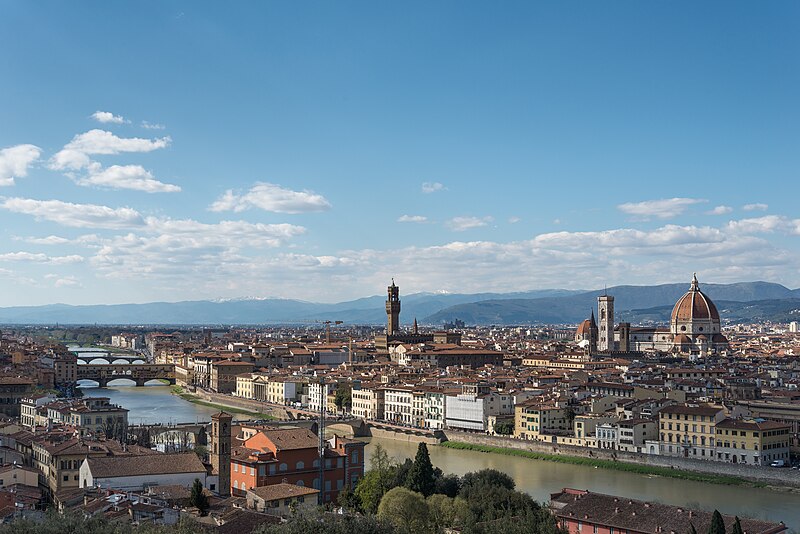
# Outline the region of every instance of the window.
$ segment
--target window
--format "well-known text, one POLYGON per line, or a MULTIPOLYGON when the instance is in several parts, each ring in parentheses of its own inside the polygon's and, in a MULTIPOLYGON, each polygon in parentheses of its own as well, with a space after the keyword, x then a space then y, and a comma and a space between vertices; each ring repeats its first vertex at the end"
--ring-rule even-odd
POLYGON ((358 463, 358 452, 356 451, 354 451, 351 456, 351 462, 355 464, 356 463, 358 463))
POLYGON ((250 467, 250 475, 253 476, 255 475, 255 469, 254 467, 250 467))
POLYGON ((279 469, 282 473, 283 472, 288 470, 288 465, 285 463, 281 463, 279 469))
POLYGON ((238 464, 234 463, 233 466, 234 468, 234 472, 238 472, 238 464))
POLYGON ((298 461, 296 464, 296 470, 303 470, 304 468, 304 462, 302 461, 298 461))

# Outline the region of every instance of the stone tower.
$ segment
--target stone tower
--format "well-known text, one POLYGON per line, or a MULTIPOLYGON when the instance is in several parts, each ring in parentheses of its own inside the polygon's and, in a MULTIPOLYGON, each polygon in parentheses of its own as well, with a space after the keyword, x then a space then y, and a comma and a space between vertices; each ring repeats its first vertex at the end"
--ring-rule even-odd
POLYGON ((212 415, 211 444, 210 458, 214 473, 218 473, 218 485, 217 492, 221 498, 230 496, 231 480, 231 424, 233 417, 229 414, 224 412, 220 412, 212 415))
POLYGON ((388 297, 386 302, 387 324, 387 334, 390 335, 397 334, 399 330, 399 316, 401 308, 401 303, 399 297, 399 289, 395 284, 392 278, 392 284, 388 288, 388 297))
POLYGON ((605 352, 614 350, 614 297, 606 294, 598 297, 598 312, 599 316, 598 341, 598 351, 605 352))

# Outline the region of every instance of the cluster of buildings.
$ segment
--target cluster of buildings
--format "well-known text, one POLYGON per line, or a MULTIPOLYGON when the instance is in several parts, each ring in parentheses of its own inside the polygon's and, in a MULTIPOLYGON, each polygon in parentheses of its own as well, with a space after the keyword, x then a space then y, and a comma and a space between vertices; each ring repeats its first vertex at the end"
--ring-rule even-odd
MULTIPOLYGON (((179 386, 259 404, 292 408, 300 413, 361 418, 387 428, 470 432, 593 449, 769 467, 791 465, 800 451, 800 335, 795 326, 784 324, 726 325, 694 276, 687 292, 675 303, 668 326, 644 327, 614 322, 614 296, 600 295, 596 313, 577 326, 488 327, 427 331, 400 327, 400 289, 392 282, 386 293, 387 328, 342 327, 333 338, 309 327, 204 329, 114 335, 112 345, 144 352, 152 363, 170 367, 179 386)), ((334 502, 341 491, 354 486, 364 473, 363 442, 336 437, 321 440, 312 425, 235 424, 226 413, 213 416, 206 453, 197 454, 178 447, 168 460, 151 445, 132 441, 127 410, 102 398, 73 398, 54 391, 56 386, 76 383, 79 362, 61 346, 7 333, 0 336, 0 416, 8 417, 0 426, 0 518, 4 517, 4 484, 13 479, 20 500, 12 510, 34 509, 44 500, 97 513, 170 522, 175 517, 174 504, 196 477, 214 497, 217 524, 235 525, 244 512, 279 516, 299 507, 334 502)), ((605 497, 566 490, 553 501, 568 525, 571 513, 592 517, 591 508, 605 497)), ((632 501, 624 509, 641 515, 653 506, 632 501)))

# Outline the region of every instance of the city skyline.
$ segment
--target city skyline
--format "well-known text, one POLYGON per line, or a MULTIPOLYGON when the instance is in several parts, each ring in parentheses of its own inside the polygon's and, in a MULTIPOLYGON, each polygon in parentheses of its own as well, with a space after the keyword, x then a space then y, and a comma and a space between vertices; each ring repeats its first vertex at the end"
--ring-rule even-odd
POLYGON ((211 4, 80 5, 10 2, 0 8, 0 29, 10 43, 0 54, 9 82, 0 86, 0 281, 4 306, 61 302, 75 304, 173 301, 256 296, 335 302, 377 294, 393 276, 405 292, 506 292, 548 288, 589 289, 624 284, 684 283, 695 270, 707 284, 762 280, 800 287, 800 223, 790 189, 799 167, 798 36, 792 21, 800 7, 787 1, 758 6, 738 3, 668 6, 638 4, 549 6, 509 3, 502 11, 478 4, 410 4, 406 10, 371 4, 253 5, 220 12, 211 4))

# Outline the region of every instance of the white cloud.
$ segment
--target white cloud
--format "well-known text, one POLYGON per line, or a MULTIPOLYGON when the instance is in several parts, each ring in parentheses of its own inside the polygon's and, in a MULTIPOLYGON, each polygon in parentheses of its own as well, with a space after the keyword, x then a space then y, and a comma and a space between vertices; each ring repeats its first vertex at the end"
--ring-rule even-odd
POLYGON ((137 165, 128 165, 122 166, 114 165, 95 173, 90 173, 86 176, 77 180, 78 185, 92 185, 116 189, 126 189, 142 191, 150 193, 165 192, 178 192, 182 189, 178 186, 157 181, 152 174, 141 166, 137 165))
POLYGON ((772 215, 761 216, 763 217, 745 219, 728 222, 728 228, 735 232, 750 234, 781 232, 792 234, 793 233, 798 233, 796 229, 800 228, 800 219, 796 219, 792 220, 784 216, 772 215))
POLYGON ((436 182, 424 182, 421 187, 422 192, 428 194, 433 193, 439 191, 446 190, 446 187, 442 183, 436 182))
POLYGON ((38 238, 39 237, 15 238, 16 240, 38 245, 58 245, 70 243, 69 239, 63 237, 52 235, 49 236, 38 238))
POLYGON ((764 203, 751 203, 753 204, 748 204, 744 205, 742 209, 745 211, 764 211, 768 209, 768 205, 764 203))
POLYGON ((27 175, 28 167, 40 157, 41 153, 41 149, 35 145, 27 144, 23 144, 1 149, 0 150, 0 186, 9 186, 14 184, 14 177, 24 177, 27 175))
POLYGON ((237 194, 229 190, 212 204, 209 209, 216 212, 227 211, 239 212, 254 208, 279 213, 296 214, 300 213, 325 211, 331 208, 330 202, 321 195, 306 190, 302 191, 294 191, 275 184, 258 182, 250 190, 242 194, 237 194))
POLYGON ((101 123, 121 124, 130 122, 121 116, 117 116, 110 112, 102 111, 97 111, 91 115, 91 118, 101 123))
POLYGON ((463 231, 474 228, 487 226, 493 219, 489 216, 478 218, 480 217, 466 216, 459 216, 448 220, 445 224, 448 228, 454 231, 463 231))
POLYGON ((635 203, 624 203, 617 206, 620 211, 638 217, 636 218, 647 219, 652 217, 664 219, 674 217, 685 212, 688 207, 695 204, 708 202, 702 199, 682 198, 672 198, 670 199, 663 199, 646 201, 635 203))
POLYGON ((98 129, 94 129, 84 133, 76 135, 64 148, 53 156, 50 161, 50 168, 54 170, 77 170, 88 168, 98 170, 99 164, 90 160, 89 155, 109 155, 123 153, 144 153, 167 147, 171 142, 171 137, 166 137, 153 139, 135 138, 121 138, 108 131, 98 129))
POLYGON ((513 224, 515 224, 521 221, 521 218, 516 216, 509 217, 508 222, 508 223, 513 224))
POLYGON ((58 256, 51 256, 41 253, 19 252, 13 252, 0 254, 0 261, 5 262, 30 262, 52 264, 59 265, 77 263, 84 261, 83 257, 78 255, 58 256))
POLYGON ((154 130, 162 130, 166 129, 166 126, 162 124, 155 123, 151 123, 147 121, 143 120, 142 122, 141 120, 141 127, 145 129, 154 130))
POLYGON ((82 286, 78 279, 70 276, 68 277, 58 278, 54 283, 55 288, 72 287, 78 288, 82 286))
POLYGON ((711 210, 707 211, 706 214, 711 215, 722 215, 730 213, 733 211, 733 208, 725 205, 717 206, 711 210))
POLYGON ((38 220, 44 220, 54 222, 64 226, 115 229, 121 229, 135 227, 144 225, 144 219, 136 210, 129 208, 113 208, 101 205, 69 203, 57 200, 38 200, 12 197, 4 199, 0 203, 0 208, 16 213, 31 215, 38 220))
POLYGON ((424 223, 428 221, 427 217, 419 215, 401 215, 397 220, 397 222, 408 223, 424 223))

